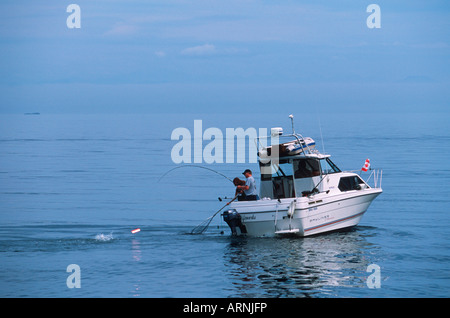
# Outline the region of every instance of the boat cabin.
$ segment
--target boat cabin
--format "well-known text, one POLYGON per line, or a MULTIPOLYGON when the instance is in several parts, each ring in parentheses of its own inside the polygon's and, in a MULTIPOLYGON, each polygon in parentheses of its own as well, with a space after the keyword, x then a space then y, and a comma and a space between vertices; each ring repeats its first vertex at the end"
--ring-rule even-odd
POLYGON ((319 192, 326 191, 323 187, 322 181, 325 175, 342 172, 331 160, 329 155, 315 154, 309 155, 300 155, 280 158, 277 163, 267 162, 260 162, 261 178, 260 195, 262 198, 267 197, 272 199, 291 198, 305 196, 312 193, 314 191, 319 192))
POLYGON ((257 138, 257 144, 261 145, 258 152, 261 175, 260 197, 273 199, 292 198, 306 196, 320 192, 328 192, 335 189, 343 192, 348 191, 359 190, 363 188, 370 187, 359 176, 353 173, 344 173, 330 160, 330 155, 322 154, 315 149, 315 141, 309 137, 305 138, 299 134, 295 133, 292 114, 291 116, 293 134, 287 135, 283 135, 283 130, 279 127, 271 128, 271 137, 295 137, 295 139, 288 142, 273 145, 267 147, 258 140, 270 138, 268 136, 257 138), (330 175, 339 173, 339 177, 331 177, 330 175), (279 160, 272 160, 272 156, 279 160), (275 150, 274 154, 271 153, 274 148, 275 150))

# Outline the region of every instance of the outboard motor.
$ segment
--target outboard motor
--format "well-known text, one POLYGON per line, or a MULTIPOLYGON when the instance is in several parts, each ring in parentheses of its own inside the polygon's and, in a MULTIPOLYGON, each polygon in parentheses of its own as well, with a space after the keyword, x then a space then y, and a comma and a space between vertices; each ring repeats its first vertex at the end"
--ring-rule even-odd
POLYGON ((222 214, 224 221, 228 224, 231 230, 233 236, 237 235, 236 228, 237 227, 239 227, 241 234, 246 234, 247 232, 245 225, 242 224, 241 217, 239 213, 235 210, 231 210, 226 211, 222 214))

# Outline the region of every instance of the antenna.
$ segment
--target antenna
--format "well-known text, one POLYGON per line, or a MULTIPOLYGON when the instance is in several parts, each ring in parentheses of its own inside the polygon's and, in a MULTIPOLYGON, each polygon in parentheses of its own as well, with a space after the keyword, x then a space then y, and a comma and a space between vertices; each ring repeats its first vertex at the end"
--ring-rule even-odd
POLYGON ((300 143, 301 147, 303 147, 302 145, 307 148, 309 153, 312 153, 311 149, 309 147, 306 142, 304 138, 301 134, 297 134, 295 133, 294 124, 294 118, 293 114, 290 114, 289 117, 291 119, 292 129, 292 134, 297 140, 299 145, 300 143))
POLYGON ((320 117, 318 117, 319 121, 319 126, 321 139, 323 151, 324 155, 325 153, 325 148, 323 140, 322 130, 321 125, 320 117))
POLYGON ((291 118, 292 132, 294 136, 295 134, 294 125, 294 121, 293 119, 294 117, 291 113, 289 116, 290 120, 291 118))

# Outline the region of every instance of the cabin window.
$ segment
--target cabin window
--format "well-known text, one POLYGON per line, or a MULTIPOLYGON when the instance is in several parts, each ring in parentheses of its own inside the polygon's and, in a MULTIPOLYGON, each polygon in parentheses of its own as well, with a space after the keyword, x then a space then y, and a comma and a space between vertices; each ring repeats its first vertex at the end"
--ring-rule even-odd
POLYGON ((295 197, 295 191, 293 179, 293 175, 292 160, 280 160, 278 164, 272 164, 272 182, 273 198, 286 198, 295 197))
POLYGON ((319 160, 315 159, 300 159, 294 161, 294 167, 295 175, 294 173, 295 178, 308 178, 316 176, 320 176, 320 164, 319 160))
POLYGON ((273 178, 278 177, 283 177, 292 176, 293 174, 292 162, 288 160, 280 160, 278 164, 272 164, 272 176, 273 178))
POLYGON ((346 191, 355 190, 360 190, 361 188, 360 184, 361 184, 365 183, 357 176, 352 176, 348 177, 345 177, 341 178, 339 183, 338 187, 342 192, 346 191))
POLYGON ((328 158, 324 159, 326 160, 322 160, 322 173, 325 174, 330 174, 340 172, 342 171, 328 158))

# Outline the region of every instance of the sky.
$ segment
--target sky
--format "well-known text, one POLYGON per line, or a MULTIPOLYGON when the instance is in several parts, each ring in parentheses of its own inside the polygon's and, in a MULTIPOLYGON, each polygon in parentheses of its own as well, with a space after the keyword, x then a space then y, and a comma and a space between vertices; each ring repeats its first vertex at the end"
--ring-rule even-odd
POLYGON ((194 113, 263 112, 302 110, 319 110, 323 112, 449 112, 450 54, 450 2, 446 0, 417 1, 345 0, 340 1, 248 0, 66 0, 1 0, 0 5, 0 113, 131 113, 190 112, 194 113), (381 28, 368 28, 366 7, 373 3, 379 5, 381 28), (80 7, 80 28, 68 28, 66 8, 73 3, 80 7))

